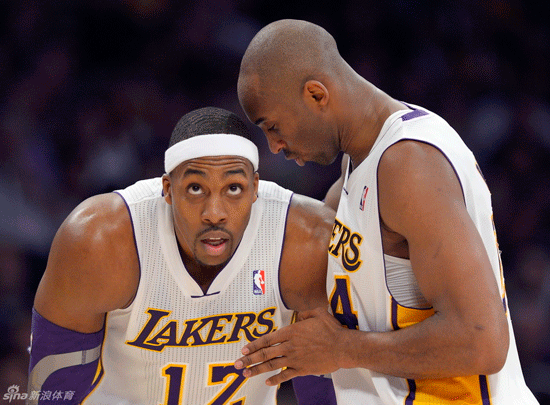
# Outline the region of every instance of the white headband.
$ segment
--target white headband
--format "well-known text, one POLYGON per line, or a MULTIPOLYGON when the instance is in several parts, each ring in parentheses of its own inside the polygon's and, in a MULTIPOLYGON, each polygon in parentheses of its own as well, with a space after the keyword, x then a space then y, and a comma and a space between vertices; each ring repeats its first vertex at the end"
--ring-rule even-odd
POLYGON ((183 162, 192 159, 208 156, 239 156, 248 159, 253 165, 254 171, 258 171, 259 159, 257 146, 252 142, 244 137, 232 134, 206 134, 192 137, 177 143, 168 148, 165 153, 165 172, 169 173, 183 162))

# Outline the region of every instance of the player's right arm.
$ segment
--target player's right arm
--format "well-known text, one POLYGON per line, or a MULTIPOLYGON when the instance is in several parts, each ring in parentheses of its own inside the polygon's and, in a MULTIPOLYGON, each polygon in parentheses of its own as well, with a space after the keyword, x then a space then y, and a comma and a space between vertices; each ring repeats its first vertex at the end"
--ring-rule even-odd
POLYGON ((112 193, 93 197, 80 204, 67 218, 60 227, 53 241, 46 268, 35 297, 32 323, 31 358, 29 370, 29 392, 36 391, 74 391, 73 402, 77 403, 88 392, 97 369, 103 336, 105 314, 110 311, 127 306, 132 300, 137 288, 139 277, 139 265, 133 237, 133 232, 130 217, 124 201, 118 194, 112 193))

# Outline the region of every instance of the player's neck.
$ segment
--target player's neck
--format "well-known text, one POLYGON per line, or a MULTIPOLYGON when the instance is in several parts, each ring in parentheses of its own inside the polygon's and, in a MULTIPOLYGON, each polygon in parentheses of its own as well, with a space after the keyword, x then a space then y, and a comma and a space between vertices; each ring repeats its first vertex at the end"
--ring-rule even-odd
POLYGON ((201 288, 204 294, 206 294, 210 286, 216 277, 223 269, 226 266, 227 262, 214 266, 205 265, 190 257, 179 247, 180 255, 185 268, 189 274, 201 288))
POLYGON ((345 142, 342 143, 342 150, 351 157, 353 168, 357 167, 369 154, 377 139, 384 124, 389 116, 395 112, 400 110, 404 110, 408 108, 402 103, 392 98, 385 93, 374 86, 367 82, 359 98, 354 98, 356 107, 354 115, 352 117, 352 122, 345 136, 345 142))

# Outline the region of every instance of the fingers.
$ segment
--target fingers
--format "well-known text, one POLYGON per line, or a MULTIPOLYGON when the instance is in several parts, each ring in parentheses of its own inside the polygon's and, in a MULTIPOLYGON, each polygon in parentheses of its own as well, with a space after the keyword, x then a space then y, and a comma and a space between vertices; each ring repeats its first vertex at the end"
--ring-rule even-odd
POLYGON ((284 328, 263 336, 245 345, 241 351, 243 355, 246 355, 254 353, 261 349, 266 348, 281 343, 286 340, 284 337, 284 328))
POLYGON ((266 380, 266 385, 273 386, 275 386, 291 379, 295 377, 300 375, 296 370, 289 368, 288 368, 275 375, 266 380))
MULTIPOLYGON (((263 347, 255 351, 253 351, 249 354, 240 358, 236 361, 234 365, 236 369, 240 369, 245 368, 251 366, 255 364, 268 362, 273 360, 284 355, 283 349, 282 345, 278 345, 271 347, 263 347)), ((271 371, 280 367, 271 368, 264 371, 271 371)), ((244 353, 246 347, 242 349, 244 353)))
POLYGON ((279 358, 274 358, 247 368, 243 372, 243 376, 247 377, 253 377, 263 373, 269 372, 280 369, 286 367, 287 359, 283 357, 277 357, 279 358))

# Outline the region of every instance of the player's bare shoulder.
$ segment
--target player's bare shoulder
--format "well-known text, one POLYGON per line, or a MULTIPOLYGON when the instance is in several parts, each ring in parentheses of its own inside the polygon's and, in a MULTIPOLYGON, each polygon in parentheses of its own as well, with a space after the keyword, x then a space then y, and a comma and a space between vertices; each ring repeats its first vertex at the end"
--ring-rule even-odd
POLYGON ((306 196, 298 194, 294 194, 292 198, 289 210, 287 230, 289 227, 296 227, 297 232, 309 233, 312 237, 317 233, 331 232, 334 223, 335 213, 333 209, 322 202, 306 196))
MULTIPOLYGON (((89 278, 109 289, 118 296, 123 297, 129 295, 126 291, 128 283, 134 283, 139 273, 139 267, 131 220, 127 207, 122 197, 116 193, 106 193, 89 198, 76 207, 66 220, 60 229, 69 252, 76 256, 74 260, 87 261, 83 268, 90 272, 89 278)), ((109 306, 119 306, 113 303, 109 306)))
MULTIPOLYGON (((91 197, 79 204, 69 215, 60 228, 58 233, 62 238, 66 238, 65 242, 71 244, 83 244, 84 253, 93 249, 102 248, 103 253, 113 249, 125 248, 124 243, 129 241, 133 243, 133 234, 131 222, 128 210, 124 201, 120 195, 116 193, 108 193, 91 197)), ((102 252, 93 251, 93 255, 102 254, 102 252)))
POLYGON ((37 291, 34 305, 41 314, 59 325, 84 332, 96 329, 101 314, 126 306, 133 299, 139 280, 139 266, 130 216, 123 200, 119 194, 111 193, 91 197, 80 204, 73 210, 62 224, 56 234, 51 247, 46 270, 37 291))

